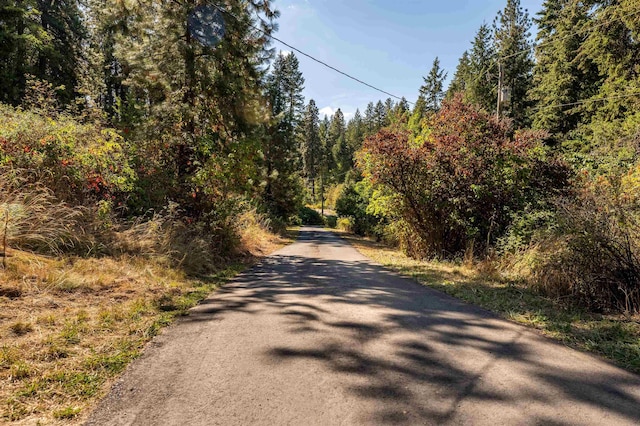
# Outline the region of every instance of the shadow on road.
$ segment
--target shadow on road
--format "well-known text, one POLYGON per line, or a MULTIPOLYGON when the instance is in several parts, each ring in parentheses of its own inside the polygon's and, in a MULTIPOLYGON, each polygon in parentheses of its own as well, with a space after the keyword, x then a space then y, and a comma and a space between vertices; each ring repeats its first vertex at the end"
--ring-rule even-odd
MULTIPOLYGON (((376 401, 379 409, 363 422, 438 424, 460 419, 457 411, 465 404, 499 403, 513 407, 526 407, 533 402, 550 407, 551 415, 533 410, 521 424, 562 424, 553 413, 562 403, 614 413, 632 422, 640 422, 640 399, 631 390, 640 386, 640 378, 609 367, 591 370, 589 362, 599 362, 593 358, 580 354, 584 366, 575 365, 575 360, 564 358, 571 350, 502 320, 488 312, 400 277, 365 260, 336 260, 289 255, 273 256, 220 290, 190 314, 186 321, 218 321, 229 312, 242 312, 252 315, 268 310, 282 316, 291 335, 310 333, 328 336, 312 347, 277 345, 264 355, 265 369, 271 363, 287 363, 302 359, 309 360, 344 377, 348 393, 358 399, 376 401), (380 307, 381 316, 374 321, 359 321, 356 316, 346 319, 335 315, 330 306, 348 307, 355 311, 363 305, 380 307), (389 339, 393 339, 392 351, 376 352, 376 348, 389 339), (487 375, 498 363, 505 371, 504 375, 493 373, 490 380, 487 375)), ((325 247, 344 247, 347 243, 326 232, 303 233, 301 241, 313 241, 325 247)))

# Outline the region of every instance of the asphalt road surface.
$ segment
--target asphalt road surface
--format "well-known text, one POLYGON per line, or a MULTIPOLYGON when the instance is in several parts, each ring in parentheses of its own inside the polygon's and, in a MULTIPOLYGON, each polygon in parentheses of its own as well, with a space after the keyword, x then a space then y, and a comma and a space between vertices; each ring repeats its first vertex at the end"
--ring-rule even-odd
POLYGON ((142 357, 135 361, 89 419, 89 425, 355 425, 384 424, 545 425, 640 425, 640 377, 623 371, 592 356, 565 347, 524 328, 390 272, 368 260, 336 235, 318 228, 303 228, 298 242, 283 249, 228 284, 151 342, 142 357))

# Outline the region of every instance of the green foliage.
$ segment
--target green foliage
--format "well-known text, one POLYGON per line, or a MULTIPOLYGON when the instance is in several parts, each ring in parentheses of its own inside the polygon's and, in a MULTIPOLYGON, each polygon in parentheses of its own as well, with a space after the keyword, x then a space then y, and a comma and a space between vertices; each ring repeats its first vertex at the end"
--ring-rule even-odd
POLYGON ((352 218, 349 231, 359 235, 380 236, 380 231, 381 217, 368 212, 369 205, 373 192, 372 186, 367 181, 361 181, 356 183, 349 182, 345 184, 336 202, 335 208, 338 215, 342 217, 348 217, 352 218))
POLYGON ((313 209, 304 205, 303 207, 299 209, 298 216, 302 225, 323 225, 324 221, 320 213, 313 209))
POLYGON ((49 117, 0 104, 0 115, 4 117, 0 124, 0 166, 23 171, 30 182, 45 186, 59 199, 75 204, 84 204, 90 200, 111 199, 132 190, 135 182, 135 174, 130 163, 127 145, 115 130, 91 123, 84 124, 69 116, 63 115, 49 117))
POLYGON ((412 143, 407 133, 384 131, 366 141, 358 157, 358 163, 366 178, 373 184, 382 185, 400 197, 400 214, 415 235, 411 254, 418 256, 455 256, 472 246, 477 251, 487 251, 505 231, 510 222, 511 214, 534 202, 545 193, 552 194, 567 184, 568 171, 564 165, 550 157, 540 144, 540 134, 517 132, 513 140, 509 136, 510 130, 506 125, 479 109, 462 101, 459 96, 444 104, 441 111, 430 119, 430 134, 424 142, 412 143))

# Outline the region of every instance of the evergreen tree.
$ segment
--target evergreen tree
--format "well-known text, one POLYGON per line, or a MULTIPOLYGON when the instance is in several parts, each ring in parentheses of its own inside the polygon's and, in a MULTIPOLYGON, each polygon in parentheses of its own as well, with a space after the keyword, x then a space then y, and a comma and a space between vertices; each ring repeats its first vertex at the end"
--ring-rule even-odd
POLYGON ((376 133, 384 127, 386 126, 387 122, 387 110, 385 106, 382 101, 378 101, 375 106, 374 110, 373 121, 373 133, 376 133))
POLYGON ((87 37, 79 2, 78 0, 37 0, 37 7, 40 14, 40 24, 48 42, 39 52, 34 74, 39 79, 44 80, 59 88, 58 94, 62 103, 70 103, 77 95, 76 89, 79 81, 78 72, 82 58, 83 44, 87 37))
POLYGON ((583 55, 579 55, 584 38, 579 30, 587 27, 590 23, 589 6, 575 0, 546 0, 536 20, 539 30, 537 38, 536 61, 531 97, 536 103, 538 108, 533 118, 533 124, 535 128, 547 130, 558 137, 575 129, 581 121, 580 108, 563 108, 558 105, 572 103, 596 94, 600 79, 597 70, 591 61, 583 55))
POLYGON ((531 54, 531 42, 529 41, 531 24, 528 12, 521 7, 520 0, 507 0, 507 4, 503 11, 499 12, 493 24, 496 54, 504 70, 504 86, 511 88, 511 102, 503 107, 505 115, 513 119, 516 128, 526 127, 529 123, 528 110, 531 104, 528 98, 528 92, 532 85, 532 76, 533 62, 531 54))
POLYGON ((353 118, 348 122, 346 132, 346 137, 347 143, 352 153, 354 153, 359 150, 364 140, 365 134, 365 128, 364 121, 360 112, 359 109, 356 109, 353 118))
POLYGON ((366 135, 370 135, 376 132, 376 117, 375 119, 376 111, 373 102, 369 102, 365 111, 364 122, 366 135))
POLYGON ((493 44, 492 34, 490 28, 484 23, 479 29, 474 39, 472 47, 469 56, 468 72, 471 76, 465 89, 466 99, 471 102, 479 105, 489 112, 494 111, 497 99, 497 92, 496 88, 497 80, 495 77, 496 65, 496 53, 493 44))
POLYGON ((426 102, 426 111, 433 112, 437 112, 440 108, 441 103, 444 97, 444 92, 443 85, 446 78, 447 74, 444 70, 440 68, 440 62, 438 57, 436 57, 428 76, 423 78, 424 84, 420 89, 420 93, 424 98, 426 102))
POLYGON ((323 151, 321 146, 318 111, 315 101, 311 99, 305 111, 301 125, 300 138, 300 149, 302 157, 303 172, 315 199, 315 185, 322 163, 322 155, 323 151))
POLYGON ((329 129, 329 138, 331 142, 332 149, 331 152, 335 166, 333 171, 336 181, 341 181, 344 177, 345 173, 352 167, 352 153, 346 139, 346 128, 344 115, 339 107, 331 119, 331 123, 329 129))
POLYGON ((448 99, 452 98, 455 94, 460 92, 465 93, 469 82, 473 77, 470 70, 470 60, 468 51, 465 51, 460 58, 453 77, 447 90, 445 97, 448 99))
POLYGON ((293 53, 288 55, 278 55, 273 65, 272 70, 266 81, 266 95, 273 119, 273 123, 269 126, 268 135, 263 144, 263 150, 265 161, 266 182, 263 199, 272 214, 284 218, 294 214, 297 209, 296 203, 292 202, 300 192, 295 180, 297 144, 295 132, 304 108, 304 100, 302 93, 304 86, 304 79, 299 69, 299 62, 293 53))

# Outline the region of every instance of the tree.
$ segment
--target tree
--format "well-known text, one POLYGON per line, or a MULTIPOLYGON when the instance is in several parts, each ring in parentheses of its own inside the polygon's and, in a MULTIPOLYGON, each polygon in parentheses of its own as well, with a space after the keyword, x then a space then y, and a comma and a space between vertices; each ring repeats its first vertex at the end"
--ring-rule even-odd
POLYGON ((366 134, 369 135, 375 133, 376 125, 375 113, 376 115, 375 107, 373 102, 369 102, 365 111, 364 119, 365 129, 366 134))
POLYGON ((511 88, 511 102, 503 108, 505 115, 513 119, 516 128, 526 127, 530 122, 528 111, 531 103, 528 97, 528 92, 532 85, 532 76, 533 62, 531 52, 531 42, 529 41, 531 24, 528 12, 521 7, 520 0, 507 0, 507 4, 503 11, 498 12, 493 24, 494 39, 497 58, 504 70, 504 86, 511 88))
POLYGON ((470 68, 470 60, 468 51, 465 51, 460 58, 454 74, 446 93, 445 98, 450 99, 457 93, 466 93, 467 88, 469 83, 473 77, 470 68))
POLYGON ((440 108, 441 103, 444 97, 443 83, 446 78, 447 74, 444 70, 440 68, 440 62, 438 56, 434 60, 432 67, 427 77, 423 77, 424 84, 420 89, 420 94, 424 97, 426 104, 426 111, 431 112, 437 112, 440 108))
POLYGON ((590 6, 574 0, 546 0, 536 20, 539 30, 537 38, 536 59, 533 75, 533 87, 531 91, 531 97, 538 107, 533 117, 533 124, 535 128, 547 130, 558 138, 575 129, 581 121, 580 108, 564 108, 559 105, 571 103, 594 95, 599 85, 600 77, 594 64, 586 57, 580 54, 584 38, 579 30, 587 27, 591 22, 589 15, 590 6))
POLYGON ((496 68, 496 53, 493 44, 491 31, 487 25, 483 24, 479 29, 474 39, 469 58, 469 73, 472 77, 468 82, 465 93, 468 100, 479 105, 487 111, 493 111, 495 107, 497 96, 495 72, 496 68))
POLYGON ((335 164, 334 177, 337 182, 342 181, 347 171, 351 169, 352 165, 352 153, 346 139, 346 128, 344 115, 339 107, 336 112, 332 117, 329 129, 329 137, 331 141, 333 162, 335 164))
POLYGON ((266 180, 265 190, 262 196, 264 201, 271 213, 281 218, 286 218, 298 211, 294 201, 301 192, 296 179, 297 142, 295 133, 304 109, 304 100, 302 93, 304 86, 304 79, 299 69, 299 64, 296 56, 292 53, 288 55, 279 54, 273 64, 271 73, 266 80, 265 87, 266 97, 273 118, 263 145, 266 180))
POLYGON ((305 111, 301 125, 300 137, 300 150, 302 155, 303 165, 303 173, 312 191, 312 195, 315 197, 315 181, 320 171, 322 156, 322 148, 320 139, 318 109, 314 100, 311 99, 305 111))

